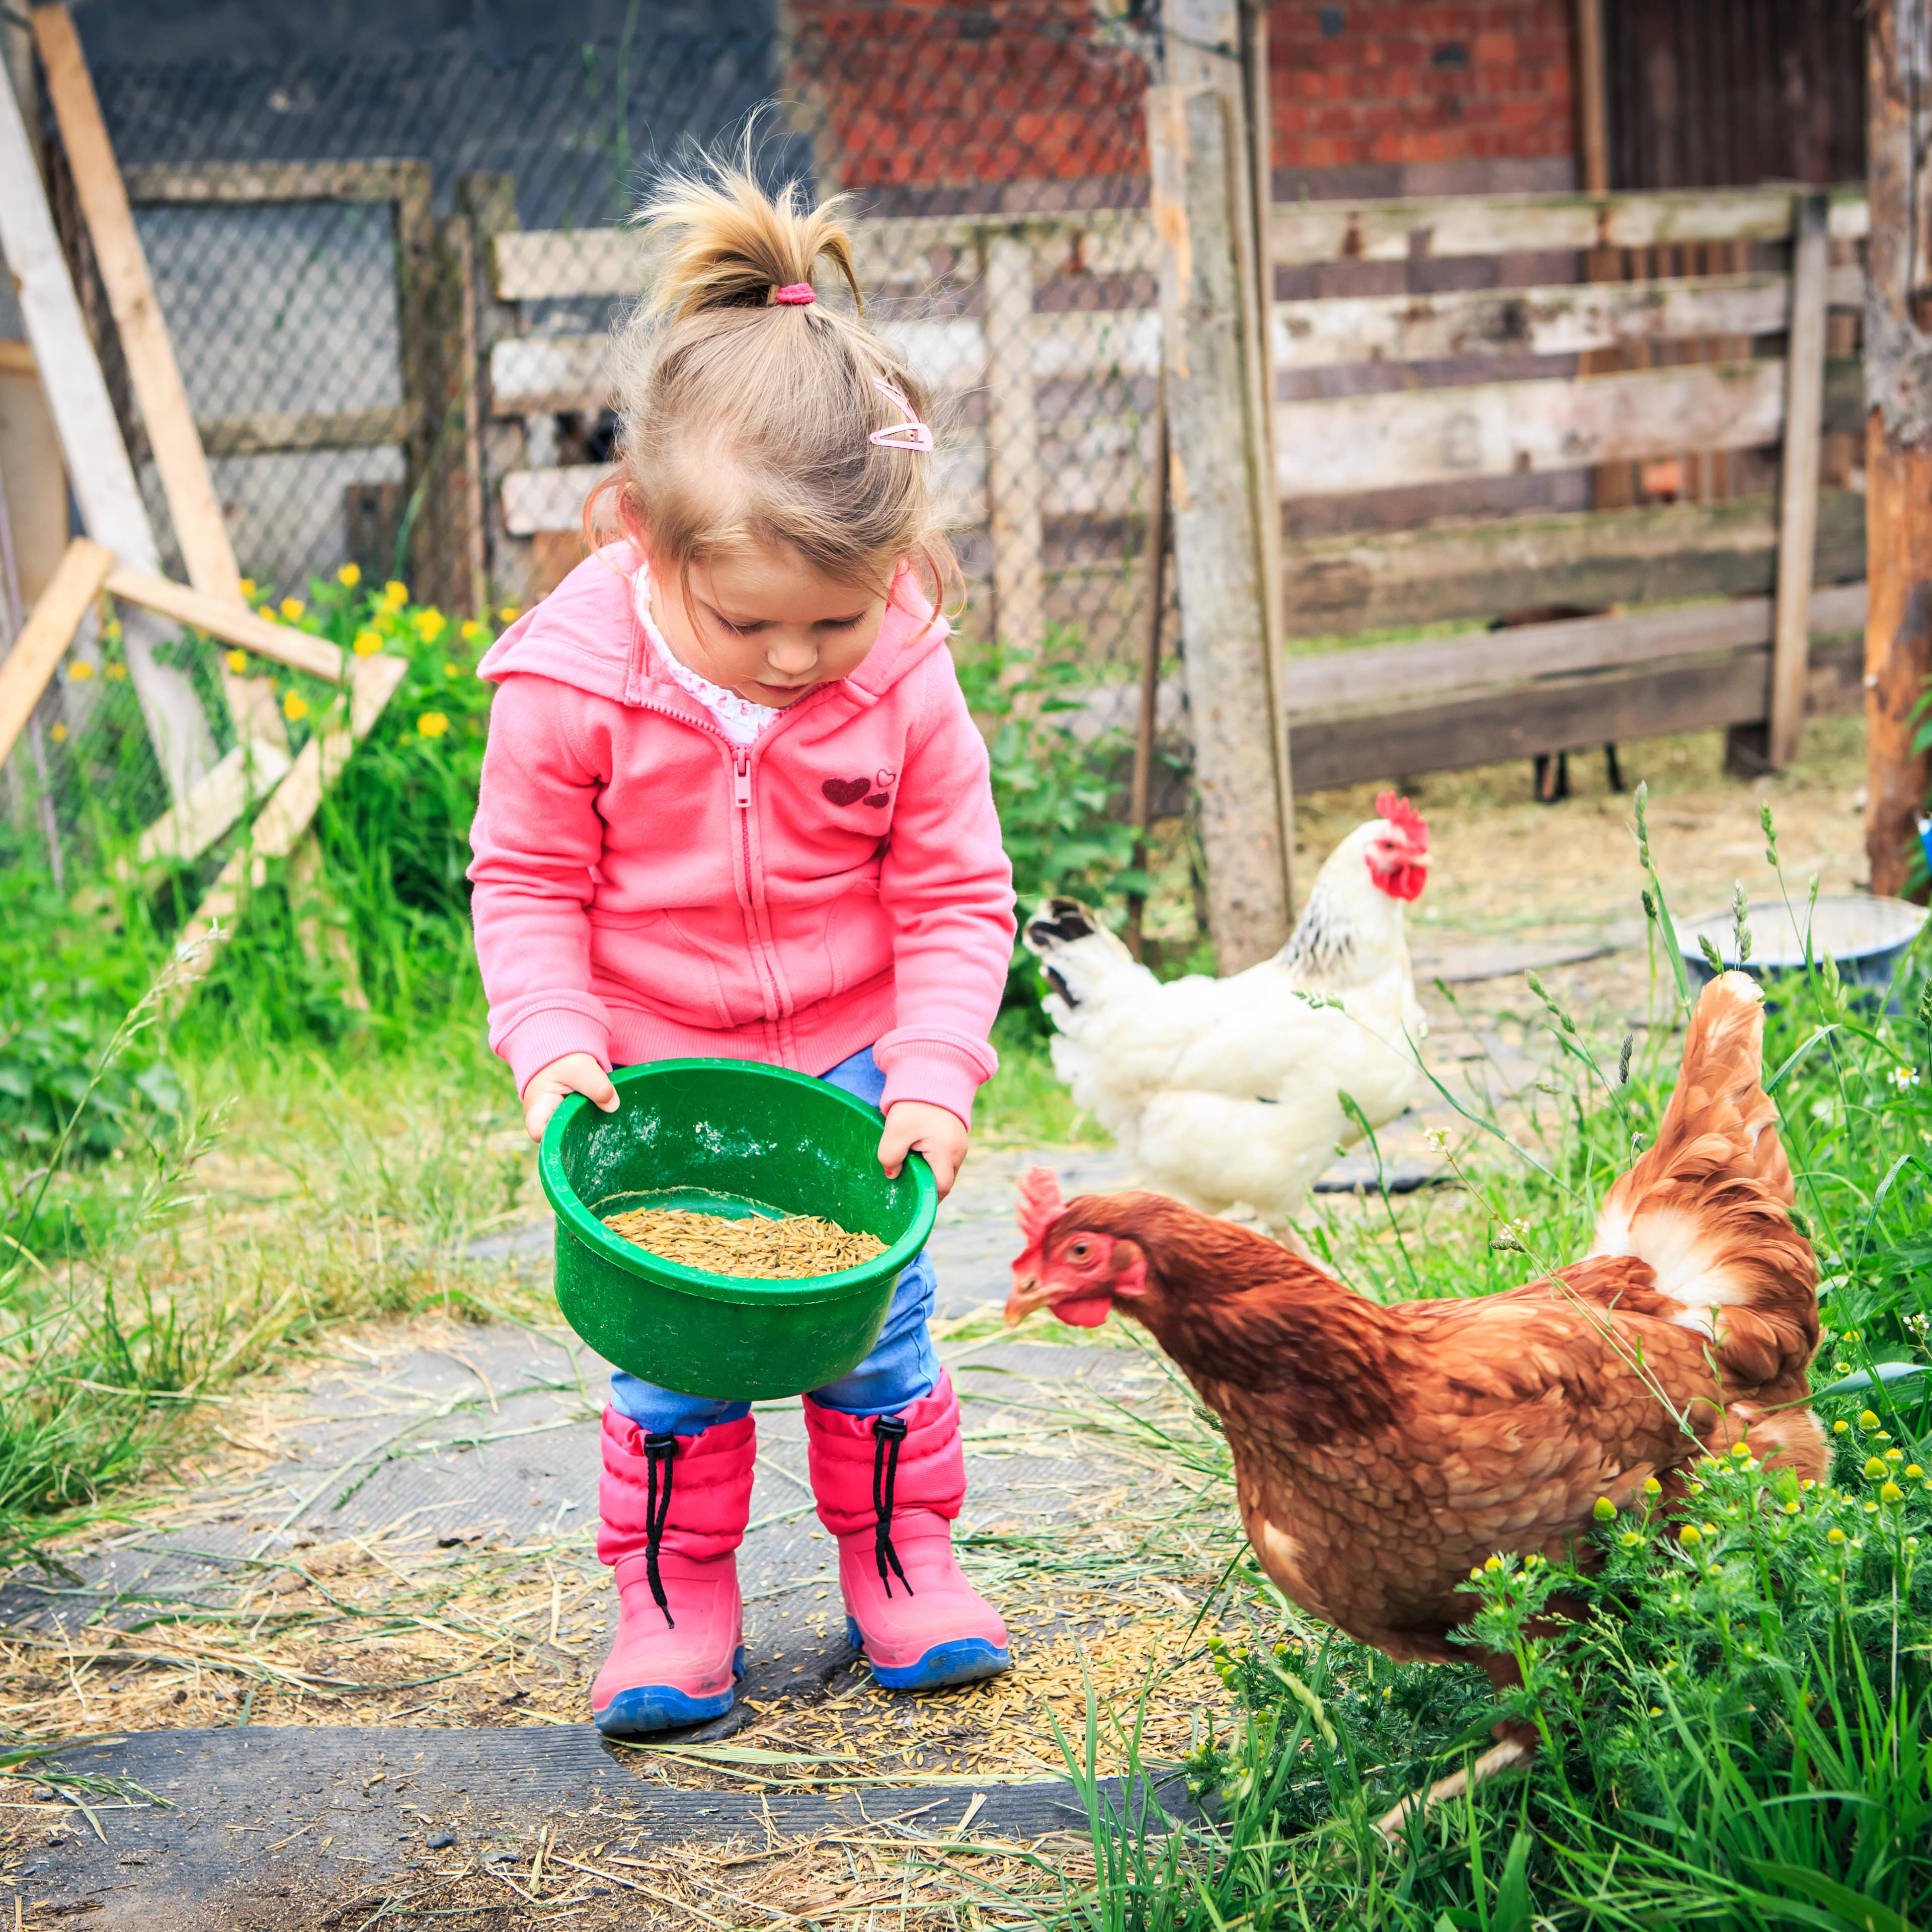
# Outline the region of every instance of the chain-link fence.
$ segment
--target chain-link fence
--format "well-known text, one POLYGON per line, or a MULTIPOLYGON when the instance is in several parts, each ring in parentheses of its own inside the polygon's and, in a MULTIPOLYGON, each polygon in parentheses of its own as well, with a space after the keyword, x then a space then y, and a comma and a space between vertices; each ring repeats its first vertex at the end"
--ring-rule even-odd
MULTIPOLYGON (((1154 65, 1150 29, 1134 14, 1039 0, 999 8, 800 3, 747 26, 730 15, 632 6, 615 38, 496 56, 482 46, 409 58, 164 63, 118 59, 111 34, 87 46, 96 87, 241 568, 265 592, 305 598, 347 563, 462 618, 540 596, 578 558, 580 505, 609 464, 613 422, 603 369, 610 329, 650 272, 624 219, 664 165, 752 136, 762 170, 850 194, 863 278, 874 311, 940 395, 946 508, 968 590, 964 637, 1075 665, 1090 724, 1126 724, 1144 636, 1160 330, 1140 103, 1154 65)), ((169 568, 183 570, 53 118, 42 116, 55 215, 169 568)), ((57 687, 15 765, 44 758, 62 818, 78 824, 88 786, 58 767, 88 700, 114 699, 105 681, 57 687)), ((166 802, 157 772, 122 733, 113 739, 120 811, 153 812, 166 802)), ((14 788, 44 791, 37 766, 14 788)))

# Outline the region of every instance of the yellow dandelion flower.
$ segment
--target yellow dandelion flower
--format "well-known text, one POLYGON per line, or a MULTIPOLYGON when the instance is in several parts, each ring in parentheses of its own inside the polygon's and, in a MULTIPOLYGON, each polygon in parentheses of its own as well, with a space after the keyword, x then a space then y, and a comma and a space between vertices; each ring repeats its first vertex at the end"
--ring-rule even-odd
POLYGON ((1828 1532, 1827 1542, 1834 1546, 1843 1546, 1846 1540, 1846 1534, 1841 1528, 1834 1527, 1828 1532))
POLYGON ((1787 1514, 1798 1514, 1801 1513, 1802 1505, 1798 1502, 1795 1500, 1788 1502, 1783 1506, 1784 1513, 1787 1514))
POLYGON ((409 602, 408 586, 400 580, 392 580, 386 583, 382 600, 390 608, 400 610, 409 602))
POLYGON ((464 621, 460 627, 460 635, 466 641, 474 643, 482 640, 489 635, 487 626, 475 619, 464 621))
POLYGON ((1863 1473, 1868 1480, 1885 1477, 1888 1473, 1885 1462, 1876 1456, 1868 1459, 1863 1468, 1863 1473))
POLYGON ((1850 1426, 1845 1419, 1841 1418, 1834 1421, 1832 1426, 1834 1432, 1840 1434, 1846 1432, 1850 1426))
POLYGON ((297 622, 302 616, 307 607, 302 600, 292 597, 284 597, 279 606, 279 613, 283 620, 290 622, 297 622))
POLYGON ((239 580, 238 590, 245 599, 253 600, 259 593, 257 584, 254 578, 244 577, 239 580))
POLYGON ((1653 1477, 1646 1479, 1642 1486, 1642 1492, 1647 1497, 1655 1497, 1661 1493, 1661 1485, 1657 1478, 1653 1477))
POLYGON ((122 625, 118 620, 110 618, 102 626, 100 636, 106 642, 118 642, 121 640, 124 634, 122 625))
POLYGON ((1924 1472, 1921 1466, 1916 1463, 1907 1464, 1904 1472, 1907 1478, 1917 1478, 1922 1477, 1924 1472))
POLYGON ((338 580, 344 587, 353 589, 359 584, 362 578, 359 566, 352 560, 342 566, 337 572, 338 580))
POLYGON ((118 663, 110 663, 104 667, 104 675, 110 681, 122 681, 126 680, 128 674, 126 666, 118 663))
POLYGON ((82 682, 91 680, 94 675, 94 669, 92 664, 83 660, 74 662, 69 668, 68 674, 70 682, 82 682))
POLYGON ((1730 1454, 1734 1458, 1742 1460, 1749 1457, 1751 1453, 1747 1442, 1741 1441, 1732 1446, 1730 1454))
POLYGON ((513 604, 506 604, 500 609, 498 614, 500 621, 506 624, 514 622, 520 614, 519 607, 513 604))
POLYGON ((352 649, 358 657, 366 658, 376 653, 381 648, 382 638, 373 629, 364 629, 358 633, 353 640, 352 649))
POLYGON ((421 714, 417 722, 417 729, 421 736, 428 739, 437 739, 446 734, 448 728, 449 721, 446 716, 439 712, 431 711, 421 714))
POLYGON ((413 621, 414 628, 418 637, 426 644, 434 644, 447 628, 448 620, 440 611, 433 608, 418 611, 413 621))
POLYGON ((62 722, 56 722, 50 728, 50 735, 54 742, 58 743, 65 742, 69 734, 68 727, 62 722))
POLYGON ((225 654, 225 662, 229 670, 232 673, 239 675, 248 669, 248 656, 244 651, 238 648, 229 650, 225 654))
POLYGON ((446 661, 442 667, 443 675, 448 677, 456 677, 460 674, 459 667, 452 662, 446 661))
POLYGON ((283 698, 282 707, 285 717, 292 722, 298 722, 307 716, 310 708, 306 700, 298 693, 290 690, 283 698))
POLYGON ((1895 1446, 1886 1450, 1883 1453, 1885 1460, 1890 1462, 1897 1462, 1904 1460, 1904 1452, 1895 1446))
POLYGON ((1592 1513, 1596 1521, 1606 1522, 1614 1520, 1617 1514, 1616 1505, 1606 1496, 1599 1496, 1594 1502, 1592 1513))
POLYGON ((1900 1502, 1904 1498, 1904 1492, 1900 1486, 1893 1481, 1888 1481, 1882 1484, 1879 1492, 1880 1500, 1887 1504, 1900 1502))
POLYGON ((1858 1419, 1858 1424, 1862 1429, 1870 1430, 1876 1429, 1880 1426, 1881 1419, 1876 1412, 1868 1408, 1861 1412, 1858 1419))
POLYGON ((1694 1546, 1702 1540, 1702 1533, 1697 1526, 1692 1524, 1684 1524, 1680 1529, 1678 1534, 1680 1543, 1688 1546, 1694 1546))

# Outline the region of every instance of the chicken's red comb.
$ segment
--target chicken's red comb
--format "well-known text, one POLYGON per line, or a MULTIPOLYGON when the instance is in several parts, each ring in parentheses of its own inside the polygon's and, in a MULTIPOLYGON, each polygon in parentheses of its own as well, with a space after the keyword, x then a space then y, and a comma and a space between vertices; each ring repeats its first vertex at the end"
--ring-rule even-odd
POLYGON ((1063 1210, 1064 1204, 1055 1173, 1045 1166, 1034 1166, 1024 1172, 1019 1183, 1020 1198, 1018 1216, 1021 1229, 1030 1248, 1040 1244, 1063 1210))
POLYGON ((1415 849, 1426 853, 1429 848, 1429 832, 1425 820, 1406 797, 1400 796, 1392 790, 1380 793, 1376 801, 1378 814, 1402 833, 1415 849))

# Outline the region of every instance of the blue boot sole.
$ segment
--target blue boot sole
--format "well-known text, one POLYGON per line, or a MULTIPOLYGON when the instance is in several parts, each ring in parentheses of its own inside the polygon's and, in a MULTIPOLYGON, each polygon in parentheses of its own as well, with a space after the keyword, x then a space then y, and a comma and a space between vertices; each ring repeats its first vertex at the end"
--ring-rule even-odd
MULTIPOLYGON (((930 1690, 961 1684, 1000 1674, 1010 1666, 1010 1650, 982 1639, 961 1639, 935 1646, 924 1653, 914 1664, 895 1668, 881 1666, 868 1660, 875 1681, 884 1688, 892 1690, 930 1690)), ((848 1616, 845 1622, 848 1640, 854 1649, 864 1653, 863 1638, 855 1619, 848 1616)))
MULTIPOLYGON (((730 1709, 735 1698, 735 1687, 709 1697, 693 1697, 671 1686, 643 1686, 620 1692, 602 1710, 593 1712, 593 1720, 602 1735, 620 1738, 648 1735, 670 1729, 698 1724, 721 1716, 730 1709)), ((742 1645, 735 1652, 732 1670, 734 1681, 744 1675, 746 1651, 742 1645)))

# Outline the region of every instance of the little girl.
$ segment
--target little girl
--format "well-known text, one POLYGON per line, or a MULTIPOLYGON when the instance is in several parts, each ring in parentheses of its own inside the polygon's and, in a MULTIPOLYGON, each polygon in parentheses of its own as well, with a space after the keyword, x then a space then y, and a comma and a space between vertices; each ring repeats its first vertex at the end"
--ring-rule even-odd
MULTIPOLYGON (((834 204, 808 212, 795 184, 775 202, 741 169, 673 180, 644 212, 662 262, 653 297, 620 338, 620 460, 608 486, 622 538, 591 556, 488 652, 480 674, 498 682, 472 840, 473 916, 493 1047, 514 1072, 533 1139, 568 1094, 614 1110, 612 1066, 686 1054, 740 1058, 810 1072, 884 1109, 879 1160, 893 1176, 916 1149, 946 1193, 965 1154, 974 1094, 998 1064, 988 1041, 1012 946, 1013 897, 980 740, 962 698, 936 604, 952 564, 935 518, 926 392, 896 352, 863 322, 817 301, 810 277, 822 257, 860 295, 834 204)), ((851 1374, 803 1399, 818 1516, 837 1542, 848 1633, 884 1686, 916 1690, 970 1681, 1007 1668, 1006 1628, 958 1569, 949 1530, 965 1492, 958 1405, 928 1332, 935 1279, 924 1256, 903 1273, 878 1346, 851 1374)), ((619 1630, 591 1693, 595 1721, 608 1735, 635 1736, 723 1714, 744 1665, 736 1552, 749 1515, 755 1432, 748 1404, 670 1390, 618 1372, 604 1418, 598 1556, 616 1571, 619 1630)))

